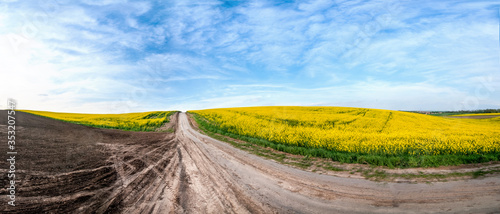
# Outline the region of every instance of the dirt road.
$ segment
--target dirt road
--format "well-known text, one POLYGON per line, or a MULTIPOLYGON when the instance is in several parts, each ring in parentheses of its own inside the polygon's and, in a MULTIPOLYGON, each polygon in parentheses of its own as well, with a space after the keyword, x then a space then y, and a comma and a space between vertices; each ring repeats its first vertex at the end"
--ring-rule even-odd
MULTIPOLYGON (((381 183, 362 179, 344 178, 303 171, 252 155, 234 148, 226 143, 215 140, 199 133, 190 126, 186 113, 176 114, 176 133, 139 133, 91 128, 24 114, 18 124, 35 124, 30 127, 26 125, 19 130, 20 137, 29 138, 42 137, 42 141, 21 141, 20 145, 30 145, 23 150, 26 157, 35 149, 38 156, 29 157, 56 162, 61 158, 48 152, 57 153, 57 148, 49 148, 56 143, 70 148, 64 152, 80 149, 81 154, 75 151, 77 164, 57 168, 54 164, 35 163, 30 165, 20 162, 18 206, 14 207, 7 206, 7 196, 0 197, 0 213, 38 213, 42 212, 119 213, 447 213, 491 213, 500 211, 500 175, 478 179, 427 184, 381 183), (60 134, 78 136, 71 138, 61 138, 60 134), (36 129, 37 125, 47 124, 36 129), (55 129, 63 131, 50 132, 55 129)), ((1 138, 5 137, 5 121, 0 120, 1 138)), ((2 174, 6 174, 6 167, 1 165, 2 174)), ((7 195, 4 187, 0 194, 7 195)), ((7 186, 5 177, 1 185, 7 186)))

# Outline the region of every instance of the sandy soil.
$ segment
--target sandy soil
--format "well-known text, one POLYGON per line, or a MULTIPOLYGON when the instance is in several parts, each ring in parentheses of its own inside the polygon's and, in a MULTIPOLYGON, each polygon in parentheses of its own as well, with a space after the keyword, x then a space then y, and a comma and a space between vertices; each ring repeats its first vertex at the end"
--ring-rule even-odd
MULTIPOLYGON (((195 131, 189 124, 186 114, 177 114, 175 133, 142 133, 90 128, 20 113, 18 117, 19 131, 19 155, 18 171, 19 181, 15 207, 7 206, 6 188, 0 190, 0 213, 223 213, 447 213, 491 213, 500 211, 500 175, 476 179, 426 184, 385 183, 313 173, 282 165, 247 153, 195 131)), ((5 112, 0 112, 0 139, 6 139, 5 112)), ((6 175, 8 165, 4 163, 0 167, 1 173, 6 175)), ((5 175, 0 183, 6 187, 7 181, 5 175)), ((6 148, 1 147, 0 153, 5 154, 6 148)))

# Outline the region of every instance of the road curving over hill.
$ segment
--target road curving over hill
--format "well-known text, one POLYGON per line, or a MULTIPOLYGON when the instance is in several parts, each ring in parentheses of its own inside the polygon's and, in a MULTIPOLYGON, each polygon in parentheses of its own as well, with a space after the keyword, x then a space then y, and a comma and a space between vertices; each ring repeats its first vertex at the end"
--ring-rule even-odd
MULTIPOLYGON (((308 172, 280 164, 248 153, 199 133, 192 128, 185 113, 176 114, 172 120, 176 132, 146 133, 92 128, 44 118, 19 112, 18 119, 19 145, 18 182, 17 207, 7 206, 7 193, 5 188, 0 189, 0 213, 287 213, 491 213, 500 211, 500 175, 468 180, 433 183, 429 184, 383 183, 354 178, 345 178, 308 172)), ((5 112, 0 112, 0 133, 3 140, 6 132, 5 112)), ((7 168, 4 163, 0 168, 0 172, 6 176, 7 168)), ((6 187, 8 181, 4 178, 1 184, 6 187)), ((0 152, 5 154, 5 149, 0 148, 0 152)))

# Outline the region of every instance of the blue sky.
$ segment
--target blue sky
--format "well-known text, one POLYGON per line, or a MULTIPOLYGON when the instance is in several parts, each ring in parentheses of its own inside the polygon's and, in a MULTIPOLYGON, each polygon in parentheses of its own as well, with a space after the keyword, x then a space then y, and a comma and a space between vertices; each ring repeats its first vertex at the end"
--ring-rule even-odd
POLYGON ((402 110, 450 110, 500 108, 500 46, 499 37, 500 3, 496 1, 221 1, 166 1, 86 0, 80 2, 0 0, 0 73, 2 80, 0 87, 0 108, 5 108, 8 96, 19 102, 19 108, 71 112, 112 113, 158 110, 183 110, 242 106, 297 105, 347 106, 402 110))

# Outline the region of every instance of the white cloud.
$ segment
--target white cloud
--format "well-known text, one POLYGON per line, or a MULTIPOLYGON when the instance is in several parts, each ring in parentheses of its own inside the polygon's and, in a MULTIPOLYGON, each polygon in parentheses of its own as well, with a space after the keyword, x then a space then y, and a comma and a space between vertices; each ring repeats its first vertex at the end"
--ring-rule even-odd
MULTIPOLYGON (((90 47, 82 44, 85 40, 74 40, 75 34, 60 34, 65 31, 63 26, 76 20, 64 18, 69 13, 63 13, 65 16, 61 16, 56 23, 51 23, 44 28, 40 28, 39 35, 26 39, 22 33, 11 33, 0 35, 0 42, 4 48, 0 49, 0 64, 5 65, 1 70, 0 74, 6 78, 0 93, 0 99, 5 100, 9 97, 17 99, 19 103, 19 108, 69 111, 73 110, 83 112, 81 105, 90 106, 95 102, 99 103, 110 102, 126 88, 133 89, 130 85, 114 79, 113 75, 130 71, 127 65, 116 65, 110 64, 111 57, 99 52, 100 47, 90 47), (12 45, 11 38, 22 38, 21 43, 12 45), (109 101, 98 101, 104 99, 109 101)), ((93 106, 84 112, 97 112, 101 110, 97 106, 93 106)), ((15 21, 16 16, 11 13, 8 18, 15 21)), ((96 24, 92 21, 83 22, 90 25, 96 24)), ((84 14, 79 12, 75 9, 74 14, 84 14)), ((81 20, 87 20, 84 16, 81 20)))
POLYGON ((83 3, 91 5, 96 5, 101 6, 113 4, 124 3, 127 1, 125 0, 83 0, 83 3))
MULTIPOLYGON (((382 81, 366 81, 348 85, 308 89, 282 85, 268 84, 229 85, 214 93, 219 95, 215 97, 200 100, 195 98, 184 100, 179 100, 174 108, 185 110, 243 106, 301 105, 306 106, 312 105, 361 107, 387 109, 402 110, 463 110, 470 106, 470 104, 464 105, 470 98, 466 92, 450 87, 444 87, 423 83, 408 84, 404 83, 394 83, 382 81)), ((478 99, 479 103, 485 105, 495 105, 495 102, 488 101, 483 99, 478 99)))
POLYGON ((303 3, 299 4, 298 9, 312 13, 323 10, 327 8, 329 8, 335 5, 334 1, 330 0, 321 0, 319 1, 308 1, 307 3, 303 3))
POLYGON ((42 2, 38 5, 21 2, 2 2, 0 9, 0 74, 10 80, 1 86, 0 99, 8 97, 18 98, 22 106, 35 109, 89 111, 133 111, 172 106, 184 109, 257 105, 350 105, 397 109, 437 109, 465 107, 464 100, 477 99, 479 108, 494 106, 499 108, 500 92, 498 29, 498 4, 492 1, 448 2, 423 1, 418 3, 394 1, 334 1, 320 0, 276 5, 270 1, 239 2, 230 6, 219 1, 201 2, 130 2, 118 0, 95 1, 87 0, 82 3, 42 2), (484 87, 484 78, 491 87, 484 87))

